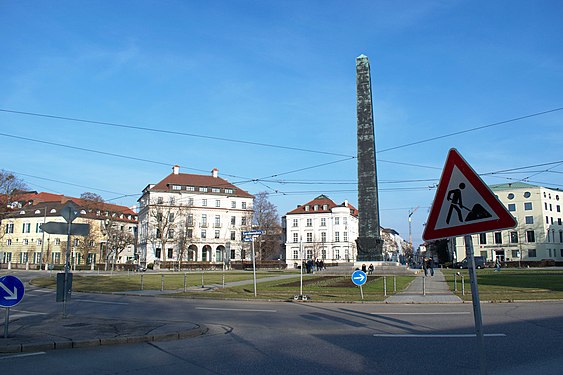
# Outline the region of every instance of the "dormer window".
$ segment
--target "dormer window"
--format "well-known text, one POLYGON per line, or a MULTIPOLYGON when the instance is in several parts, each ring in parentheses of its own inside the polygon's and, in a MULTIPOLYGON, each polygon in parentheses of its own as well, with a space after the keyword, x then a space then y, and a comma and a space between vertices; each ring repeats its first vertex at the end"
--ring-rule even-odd
POLYGON ((324 211, 328 210, 328 205, 327 204, 323 204, 323 210, 326 210, 324 211))
POLYGON ((23 215, 25 214, 25 211, 21 210, 23 211, 20 211, 20 214, 23 215))
POLYGON ((314 206, 314 211, 318 211, 319 206, 316 204, 314 206))
POLYGON ((52 209, 51 208, 50 213, 56 213, 57 212, 56 209, 52 209))
POLYGON ((305 211, 309 211, 310 210, 310 206, 308 205, 305 206, 305 211))
POLYGON ((33 213, 38 214, 42 213, 41 212, 40 210, 37 210, 33 213))
POLYGON ((201 192, 207 192, 208 190, 208 188, 206 187, 200 187, 199 190, 201 192))
POLYGON ((172 190, 181 190, 181 186, 179 185, 172 185, 172 190))

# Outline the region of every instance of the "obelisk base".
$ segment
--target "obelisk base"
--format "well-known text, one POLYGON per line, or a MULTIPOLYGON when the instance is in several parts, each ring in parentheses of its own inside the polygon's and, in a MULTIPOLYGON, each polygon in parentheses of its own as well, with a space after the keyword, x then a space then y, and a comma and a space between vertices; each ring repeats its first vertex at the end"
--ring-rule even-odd
POLYGON ((357 247, 357 256, 356 258, 357 262, 378 261, 384 261, 382 252, 383 248, 383 241, 381 238, 373 237, 358 237, 356 241, 357 247))

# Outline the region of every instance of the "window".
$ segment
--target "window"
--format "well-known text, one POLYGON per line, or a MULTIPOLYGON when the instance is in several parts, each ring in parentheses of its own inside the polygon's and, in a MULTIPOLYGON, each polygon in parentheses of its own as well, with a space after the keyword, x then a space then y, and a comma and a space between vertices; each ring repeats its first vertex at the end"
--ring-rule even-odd
POLYGON ((212 192, 216 193, 220 193, 220 189, 218 188, 212 188, 212 192))
POLYGON ((236 201, 231 201, 231 208, 236 208, 236 201))
POLYGON ((293 250, 293 259, 299 259, 299 251, 297 250, 293 250))
POLYGON ((343 241, 346 242, 348 241, 348 232, 343 232, 343 241))
POLYGON ((230 234, 230 238, 231 240, 235 240, 236 238, 236 233, 235 231, 231 231, 230 234))
POLYGON ((315 204, 314 207, 314 211, 318 211, 319 207, 318 204, 315 204))
POLYGON ((199 190, 201 192, 206 192, 208 191, 207 187, 200 187, 199 190))
POLYGON ((532 210, 533 208, 532 202, 525 202, 524 205, 524 210, 532 210))
POLYGON ((244 209, 246 209, 247 205, 246 202, 242 202, 241 204, 241 208, 244 209))
POLYGON ((509 205, 508 203, 508 211, 514 212, 515 210, 516 212, 516 205, 514 203, 510 203, 509 205))
POLYGON ((340 242, 340 234, 337 230, 335 233, 335 242, 340 242))
POLYGON ((7 246, 11 246, 12 244, 12 240, 11 239, 7 239, 6 244, 7 246))
POLYGON ((321 232, 321 242, 324 242, 322 243, 326 242, 326 232, 321 232))
POLYGON ((339 249, 335 249, 334 251, 334 255, 335 259, 338 259, 336 260, 340 259, 340 253, 339 249))
POLYGON ((306 251, 306 255, 308 259, 311 259, 312 257, 312 249, 307 249, 306 251))
POLYGON ((186 190, 189 191, 195 191, 195 187, 191 186, 186 186, 186 190))
MULTIPOLYGON (((36 242, 37 245, 41 245, 42 244, 42 240, 41 239, 37 239, 36 242)), ((93 244, 92 244, 89 246, 93 246, 93 244)))
POLYGON ((528 224, 533 224, 534 222, 534 217, 532 216, 526 216, 525 219, 525 223, 528 224))
POLYGON ((221 202, 220 200, 216 200, 215 203, 215 207, 221 207, 221 202))
POLYGON ((215 239, 219 239, 220 237, 220 232, 219 230, 215 230, 215 239))
POLYGON ((247 219, 246 217, 242 217, 241 220, 241 225, 243 226, 247 225, 247 219))
POLYGON ((291 226, 296 227, 298 226, 298 219, 293 219, 293 225, 291 226))
POLYGON ((27 263, 28 259, 28 253, 20 253, 20 263, 27 263))
POLYGON ((323 204, 322 208, 324 211, 328 210, 328 205, 327 204, 323 204))
POLYGON ((480 233, 479 236, 479 243, 482 244, 486 244, 486 233, 480 233))
POLYGON ((207 216, 206 214, 202 214, 201 217, 201 225, 202 227, 206 227, 207 225, 207 216))
POLYGON ((223 191, 227 194, 231 194, 233 193, 233 189, 226 189, 223 191))
POLYGON ((312 234, 313 233, 310 232, 306 233, 306 242, 310 242, 308 243, 312 242, 313 238, 312 239, 312 234))
POLYGON ((230 223, 231 221, 231 226, 235 226, 236 224, 236 216, 231 216, 231 218, 230 223))
POLYGON ((561 212, 561 210, 560 205, 556 205, 556 212, 561 212))
POLYGON ((310 206, 308 205, 306 206, 305 207, 305 211, 309 211, 310 210, 310 206))
POLYGON ((545 210, 548 210, 548 206, 547 202, 544 202, 544 206, 545 210))
POLYGON ((519 258, 519 251, 517 250, 512 250, 512 258, 519 258))
POLYGON ((172 190, 181 190, 181 186, 179 185, 172 185, 172 190))
POLYGON ((531 243, 535 242, 535 232, 532 230, 526 232, 526 236, 527 242, 531 243))
POLYGON ((41 228, 41 223, 36 223, 36 233, 41 233, 43 232, 41 228))
POLYGON ((334 223, 335 225, 339 225, 339 217, 335 217, 334 219, 334 223))
POLYGON ((192 238, 193 236, 193 229, 188 229, 187 228, 186 233, 187 238, 192 238))
POLYGON ((168 232, 168 238, 170 239, 174 238, 174 229, 169 229, 168 232))
POLYGON ((221 227, 220 216, 221 215, 215 215, 215 227, 221 227))
POLYGON ((204 229, 202 230, 201 231, 201 238, 204 239, 206 238, 206 230, 204 229))
POLYGON ((325 227, 326 225, 326 218, 321 218, 320 221, 320 226, 325 227))
POLYGON ((186 224, 189 226, 193 226, 193 213, 192 215, 191 213, 187 215, 186 220, 186 224))
POLYGON ((323 249, 321 253, 321 255, 322 259, 326 259, 326 255, 327 253, 326 249, 323 249))
POLYGON ((172 223, 174 222, 175 218, 175 214, 173 213, 169 213, 169 222, 172 223))
POLYGON ((202 199, 202 206, 206 207, 207 205, 207 199, 202 199))
POLYGON ((514 195, 513 193, 509 193, 507 196, 508 199, 510 200, 514 199, 514 195))
POLYGON ((536 250, 534 249, 529 249, 528 252, 528 257, 531 258, 535 258, 536 256, 536 250))
POLYGON ((514 231, 512 232, 510 232, 510 243, 518 243, 518 233, 514 231))
POLYGON ((299 241, 298 237, 298 233, 293 233, 293 242, 296 243, 299 241))
POLYGON ((343 220, 343 224, 346 225, 347 225, 347 217, 344 217, 343 220))
POLYGON ((563 232, 561 229, 559 232, 559 242, 562 243, 563 243, 563 232))
POLYGON ((312 220, 311 218, 307 218, 306 221, 306 226, 308 227, 312 227, 312 220))
POLYGON ((24 239, 23 242, 24 245, 28 245, 29 244, 29 240, 28 239, 24 239))
POLYGON ((193 206, 194 204, 194 198, 188 198, 188 206, 193 206))
POLYGON ((163 204, 163 197, 157 197, 157 204, 163 204))
POLYGON ((5 233, 14 233, 14 223, 8 223, 7 222, 6 227, 5 233))
POLYGON ((531 194, 530 192, 524 192, 523 196, 525 197, 523 198, 528 198, 532 195, 531 194))
POLYGON ((55 241, 55 245, 60 245, 61 241, 60 242, 60 238, 56 238, 55 241))
POLYGON ((502 233, 500 232, 495 232, 494 234, 495 244, 502 244, 502 233))
POLYGON ((546 218, 546 224, 549 224, 549 217, 548 216, 544 217, 546 218))
POLYGON ((173 258, 173 250, 172 248, 168 248, 167 251, 167 258, 173 258))
POLYGON ((175 205, 175 197, 170 197, 170 205, 173 205, 171 206, 175 205))
POLYGON ((30 233, 31 224, 29 223, 23 223, 22 228, 22 233, 30 233))

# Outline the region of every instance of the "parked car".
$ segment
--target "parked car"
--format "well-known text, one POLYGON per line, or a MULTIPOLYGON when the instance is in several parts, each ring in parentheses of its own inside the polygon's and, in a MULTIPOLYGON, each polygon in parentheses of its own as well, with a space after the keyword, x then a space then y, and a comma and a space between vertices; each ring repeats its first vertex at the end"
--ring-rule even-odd
MULTIPOLYGON (((475 256, 474 258, 475 262, 475 266, 477 269, 481 269, 486 267, 486 261, 484 257, 480 256, 475 256)), ((466 258, 459 262, 455 263, 454 267, 456 268, 463 269, 467 269, 468 267, 468 259, 466 258)))

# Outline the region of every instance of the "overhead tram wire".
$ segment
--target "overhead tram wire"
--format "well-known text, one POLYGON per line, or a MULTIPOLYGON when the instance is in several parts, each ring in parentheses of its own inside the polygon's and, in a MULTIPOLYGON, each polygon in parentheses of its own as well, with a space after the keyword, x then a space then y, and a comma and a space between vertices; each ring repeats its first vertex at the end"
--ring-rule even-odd
POLYGON ((137 126, 107 122, 91 120, 69 117, 36 113, 4 109, 0 109, 1 112, 40 117, 69 121, 100 125, 114 127, 137 130, 158 133, 191 137, 221 141, 226 142, 238 143, 257 146, 285 149, 287 150, 321 154, 337 156, 349 156, 343 154, 317 150, 286 146, 257 142, 228 138, 176 131, 137 126))

